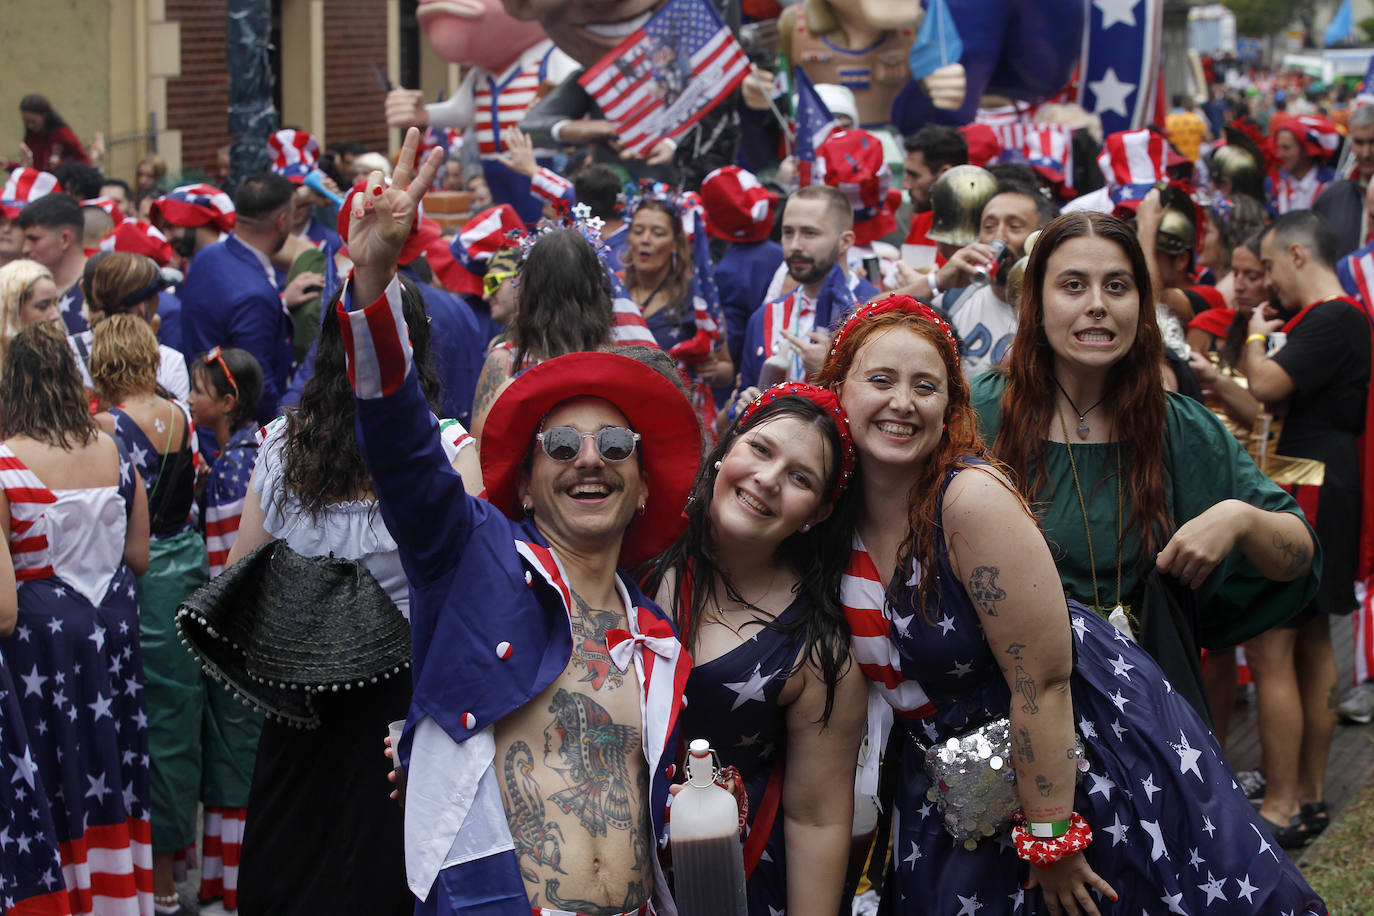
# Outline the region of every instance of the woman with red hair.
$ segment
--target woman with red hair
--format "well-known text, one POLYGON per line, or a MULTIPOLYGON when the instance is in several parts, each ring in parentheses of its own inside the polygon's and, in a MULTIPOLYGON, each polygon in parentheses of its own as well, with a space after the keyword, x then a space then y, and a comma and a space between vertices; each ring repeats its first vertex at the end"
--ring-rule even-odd
MULTIPOLYGON (((1114 901, 1110 912, 1198 912, 1223 895, 1230 913, 1326 913, 1321 901, 1263 831, 1200 716, 1168 684, 1152 658, 1104 619, 1064 594, 1049 546, 1006 469, 987 454, 949 327, 930 308, 896 294, 863 307, 840 328, 819 381, 838 391, 860 459, 858 523, 842 596, 858 662, 896 714, 885 766, 898 766, 890 873, 885 890, 899 907, 943 916, 1041 913, 1100 914, 1094 898, 1114 901), (1013 768, 1014 797, 998 797, 1013 768)), ((1070 245, 1076 280, 1051 282, 1097 303, 1111 289, 1114 327, 1135 337, 1135 323, 1154 319, 1147 274, 1138 246, 1131 262, 1116 242, 1092 237, 1117 251, 1076 252, 1070 245)), ((1090 218, 1078 213, 1052 223, 1035 249, 1026 279, 1036 278, 1036 301, 1047 287, 1045 260, 1058 272, 1066 229, 1090 218)), ((1149 362, 1159 392, 1160 339, 1150 324, 1154 344, 1131 362, 1149 362)), ((1180 550, 1192 570, 1198 549, 1180 550)), ((1293 539, 1307 529, 1294 517, 1293 539)))

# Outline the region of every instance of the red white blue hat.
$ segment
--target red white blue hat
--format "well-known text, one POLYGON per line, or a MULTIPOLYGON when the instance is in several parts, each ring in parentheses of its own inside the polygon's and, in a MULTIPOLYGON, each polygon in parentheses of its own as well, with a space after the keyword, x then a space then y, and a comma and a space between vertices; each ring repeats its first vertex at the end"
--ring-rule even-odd
POLYGON ((267 143, 269 153, 272 158, 272 168, 274 172, 287 178, 295 184, 303 184, 306 176, 317 167, 320 156, 319 144, 311 134, 293 129, 282 129, 269 136, 267 143))
POLYGON ((17 219, 25 204, 48 194, 62 191, 60 184, 54 174, 27 167, 21 167, 13 170, 4 186, 3 192, 0 196, 0 207, 8 219, 17 219))
POLYGON ((115 226, 119 225, 127 218, 120 207, 119 202, 109 197, 98 197, 80 201, 81 207, 97 207, 110 216, 115 226))
POLYGON ((445 285, 452 291, 477 295, 482 293, 482 278, 486 270, 486 263, 496 251, 514 244, 516 239, 525 234, 525 223, 510 204, 500 204, 474 215, 448 246, 453 263, 444 279, 445 285))
POLYGON ((779 196, 761 184, 753 173, 734 165, 717 168, 707 175, 700 187, 700 195, 704 209, 704 220, 707 233, 713 237, 735 242, 757 242, 767 238, 772 228, 779 196))
POLYGON ((173 255, 173 251, 167 238, 153 224, 137 219, 126 219, 100 241, 99 249, 103 251, 119 251, 143 255, 155 261, 159 267, 166 267, 173 255))
POLYGON ((1276 134, 1280 129, 1292 132, 1309 155, 1323 162, 1330 160, 1339 150, 1342 138, 1336 125, 1327 118, 1316 115, 1297 115, 1283 118, 1272 130, 1276 134))
POLYGON ((1073 159, 1072 138, 1072 128, 1062 125, 1043 125, 1027 131, 1020 148, 1031 167, 1044 178, 1054 184, 1072 184, 1073 159))
POLYGON ((154 222, 161 221, 177 227, 196 227, 206 225, 213 225, 224 233, 234 229, 236 217, 234 204, 228 194, 209 184, 200 183, 180 186, 153 202, 150 215, 154 222))
POLYGON ((890 195, 892 178, 880 140, 866 130, 835 130, 817 149, 817 168, 823 182, 837 188, 848 198, 853 209, 855 244, 866 245, 896 229, 895 210, 900 201, 900 195, 890 195))

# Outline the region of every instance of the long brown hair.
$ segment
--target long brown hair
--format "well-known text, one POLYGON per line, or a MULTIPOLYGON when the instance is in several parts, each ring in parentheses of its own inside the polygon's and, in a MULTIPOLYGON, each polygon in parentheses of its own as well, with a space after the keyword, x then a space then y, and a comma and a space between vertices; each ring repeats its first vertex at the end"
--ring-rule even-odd
POLYGON ((61 328, 50 322, 37 322, 20 329, 12 340, 0 368, 0 429, 5 437, 24 436, 67 451, 93 442, 99 434, 71 349, 61 328))
POLYGON ((936 530, 941 527, 942 477, 948 470, 972 466, 974 458, 990 461, 987 448, 979 434, 976 414, 971 405, 969 387, 959 367, 957 351, 945 331, 926 316, 894 309, 861 319, 843 334, 815 380, 840 394, 862 346, 876 337, 898 328, 909 330, 931 343, 940 356, 948 378, 948 402, 945 413, 945 428, 938 446, 912 481, 908 494, 908 531, 898 551, 899 563, 904 570, 909 564, 925 571, 919 582, 916 606, 928 622, 932 619, 926 609, 937 577, 934 573, 938 556, 936 530))
MULTIPOLYGON (((693 276, 692 250, 684 232, 681 218, 665 202, 652 198, 641 201, 635 212, 651 210, 663 213, 667 218, 672 229, 672 245, 668 273, 663 285, 662 294, 673 324, 682 324, 684 307, 690 315, 691 306, 689 300, 693 276)), ((634 289, 638 281, 637 270, 633 258, 627 257, 624 272, 624 282, 627 289, 634 289)), ((633 228, 633 217, 630 224, 630 232, 633 228)))
POLYGON ((1119 246, 1129 261, 1139 295, 1138 323, 1135 339, 1128 353, 1108 371, 1106 387, 1112 402, 1113 423, 1124 469, 1123 491, 1129 494, 1131 509, 1126 528, 1136 530, 1141 548, 1138 563, 1151 562, 1173 529, 1166 498, 1164 449, 1167 400, 1162 381, 1163 342, 1157 324, 1152 285, 1144 256, 1133 229, 1117 218, 1096 212, 1076 212, 1057 217, 1043 231, 1030 256, 1023 289, 1018 328, 1007 365, 998 369, 1008 380, 1001 401, 1001 424, 992 452, 1015 472, 1023 496, 1030 502, 1046 498, 1045 446, 1056 411, 1054 373, 1056 358, 1044 330, 1044 293, 1050 256, 1062 243, 1074 238, 1101 237, 1119 246))

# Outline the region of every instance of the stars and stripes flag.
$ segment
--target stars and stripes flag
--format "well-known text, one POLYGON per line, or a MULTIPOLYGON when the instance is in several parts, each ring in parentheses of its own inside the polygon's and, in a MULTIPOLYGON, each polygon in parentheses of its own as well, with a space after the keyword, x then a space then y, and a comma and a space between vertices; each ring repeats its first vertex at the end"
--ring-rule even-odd
POLYGON ((838 123, 816 91, 811 81, 799 66, 794 71, 794 83, 796 90, 795 119, 795 143, 794 154, 797 165, 797 177, 798 187, 806 187, 813 183, 817 149, 837 127, 838 123))
POLYGON ((595 100, 607 118, 617 124, 623 149, 636 156, 645 156, 660 140, 678 137, 737 88, 748 72, 749 61, 733 34, 706 0, 672 0, 578 80, 595 100))

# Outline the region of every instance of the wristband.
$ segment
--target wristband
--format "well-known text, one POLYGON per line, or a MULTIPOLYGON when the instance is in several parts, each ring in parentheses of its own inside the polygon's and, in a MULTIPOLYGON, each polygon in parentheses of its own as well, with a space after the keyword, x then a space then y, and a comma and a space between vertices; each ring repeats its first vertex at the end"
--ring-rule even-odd
POLYGON ((941 293, 937 284, 938 269, 932 269, 928 275, 928 283, 930 291, 929 295, 932 300, 941 293))
POLYGON ((1263 342, 1267 342, 1268 337, 1266 334, 1256 333, 1248 335, 1245 339, 1245 344, 1247 345, 1251 342, 1258 341, 1263 342))
POLYGON ((1035 838, 1056 838, 1068 833, 1072 822, 1068 819, 1050 822, 1040 822, 1026 821, 1030 835, 1035 838))
POLYGON ((1070 822, 1070 828, 1064 835, 1052 838, 1040 838, 1032 836, 1025 823, 1015 825, 1012 831, 1013 844, 1018 857, 1038 868, 1045 869, 1057 862, 1085 850, 1092 843, 1092 831, 1084 818, 1079 813, 1074 813, 1070 822))

